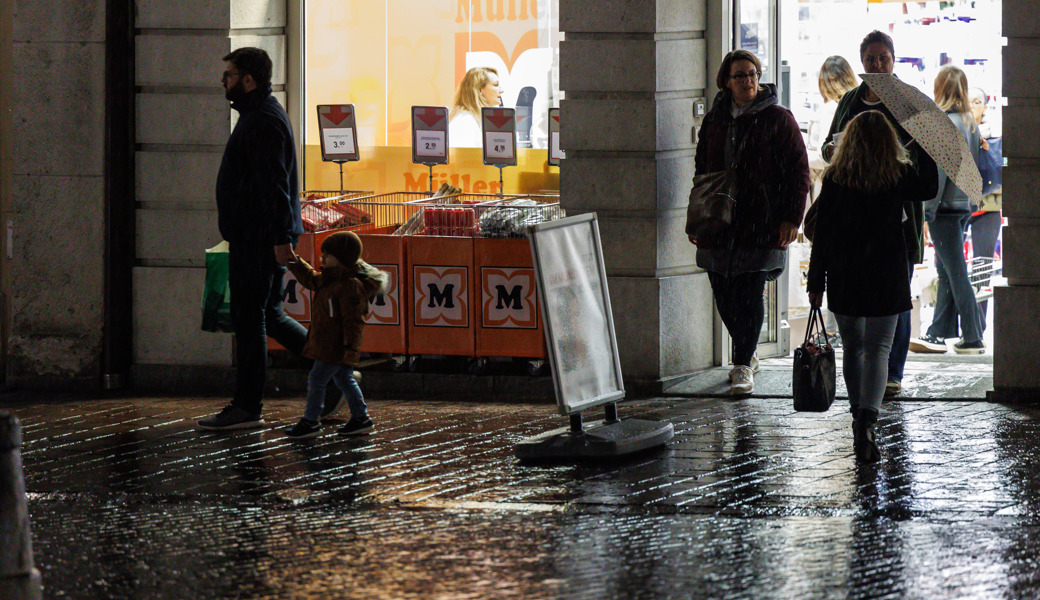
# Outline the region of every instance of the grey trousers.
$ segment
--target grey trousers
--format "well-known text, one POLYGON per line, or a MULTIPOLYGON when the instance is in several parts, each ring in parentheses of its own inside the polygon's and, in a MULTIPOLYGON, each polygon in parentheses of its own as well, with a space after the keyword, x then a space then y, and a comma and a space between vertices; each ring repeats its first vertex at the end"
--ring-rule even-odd
POLYGON ((843 356, 842 370, 852 409, 868 408, 879 411, 888 377, 888 361, 898 319, 898 315, 875 317, 857 317, 835 314, 842 340, 843 356))

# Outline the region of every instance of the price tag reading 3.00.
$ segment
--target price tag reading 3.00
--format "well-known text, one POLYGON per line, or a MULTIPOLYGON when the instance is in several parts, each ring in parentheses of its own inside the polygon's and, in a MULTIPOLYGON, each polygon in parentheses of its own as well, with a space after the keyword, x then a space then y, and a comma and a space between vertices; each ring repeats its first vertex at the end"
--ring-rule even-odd
POLYGON ((325 150, 327 154, 352 154, 355 152, 353 132, 351 129, 341 128, 325 129, 322 132, 325 150))

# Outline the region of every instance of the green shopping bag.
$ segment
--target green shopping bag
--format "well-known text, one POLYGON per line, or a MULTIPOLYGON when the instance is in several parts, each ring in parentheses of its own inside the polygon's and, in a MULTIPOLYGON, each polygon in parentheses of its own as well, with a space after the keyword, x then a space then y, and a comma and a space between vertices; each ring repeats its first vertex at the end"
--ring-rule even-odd
POLYGON ((230 289, 228 284, 229 270, 229 242, 223 241, 216 246, 205 251, 206 276, 203 296, 202 319, 201 330, 215 332, 233 332, 230 310, 230 289))

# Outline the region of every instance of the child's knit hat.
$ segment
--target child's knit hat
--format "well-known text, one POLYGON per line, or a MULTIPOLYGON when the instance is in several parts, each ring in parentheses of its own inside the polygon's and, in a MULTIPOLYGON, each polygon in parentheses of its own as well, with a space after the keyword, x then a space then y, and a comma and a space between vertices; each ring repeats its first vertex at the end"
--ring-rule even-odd
POLYGON ((359 260, 362 250, 362 244, 360 239, 354 232, 336 232, 325 239, 321 246, 321 251, 334 257, 345 267, 349 267, 355 264, 359 260))

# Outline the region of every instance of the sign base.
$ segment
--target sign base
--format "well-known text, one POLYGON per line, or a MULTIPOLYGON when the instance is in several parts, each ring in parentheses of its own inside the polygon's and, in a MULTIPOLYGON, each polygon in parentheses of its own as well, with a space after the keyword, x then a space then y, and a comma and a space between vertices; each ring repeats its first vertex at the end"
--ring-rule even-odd
POLYGON ((518 458, 525 461, 560 461, 586 459, 603 459, 623 456, 661 446, 670 440, 674 434, 673 425, 669 422, 630 419, 611 422, 600 421, 592 422, 578 433, 568 426, 528 438, 517 444, 515 451, 518 458))

